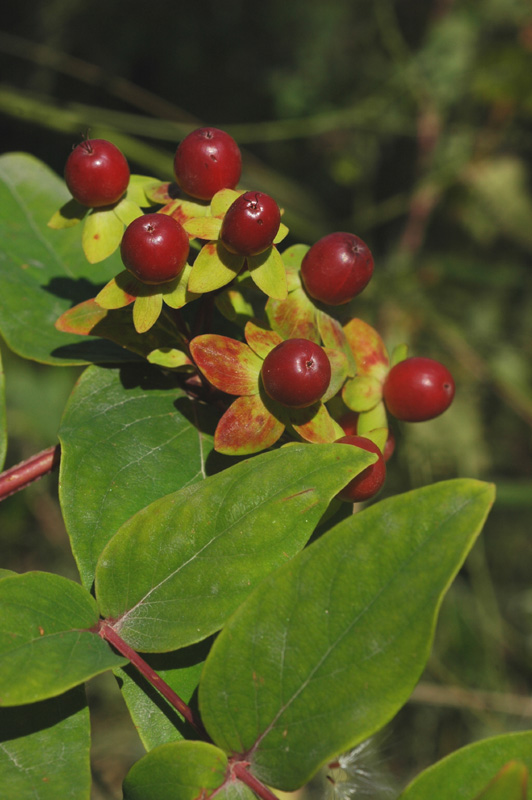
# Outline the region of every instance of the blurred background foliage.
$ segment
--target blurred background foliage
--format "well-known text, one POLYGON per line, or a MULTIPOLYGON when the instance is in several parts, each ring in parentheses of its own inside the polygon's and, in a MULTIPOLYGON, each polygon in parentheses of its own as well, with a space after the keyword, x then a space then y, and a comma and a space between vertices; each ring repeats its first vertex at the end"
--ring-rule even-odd
MULTIPOLYGON (((169 180, 174 149, 184 134, 201 123, 223 127, 237 139, 245 155, 242 185, 270 192, 285 208, 292 241, 311 243, 333 229, 352 231, 366 240, 375 254, 376 275, 364 295, 341 313, 359 315, 376 326, 390 348, 407 341, 412 353, 441 359, 453 370, 458 388, 455 404, 444 416, 427 424, 397 426, 398 449, 389 467, 388 494, 458 475, 495 481, 499 497, 484 534, 449 593, 442 610, 434 652, 419 691, 391 725, 381 749, 381 766, 399 786, 429 763, 475 738, 530 727, 532 572, 532 377, 532 9, 528 0, 297 0, 252 4, 237 0, 196 3, 161 0, 153 6, 133 0, 127 6, 94 0, 27 0, 4 11, 0 42, 0 149, 30 151, 61 173, 68 153, 84 131, 116 141, 136 171, 169 180)), ((21 361, 3 347, 9 436, 7 467, 54 443, 61 412, 78 371, 54 369, 21 361)), ((3 565, 18 570, 42 568, 76 576, 57 502, 56 478, 52 476, 4 502, 0 510, 3 565)), ((94 799, 121 798, 121 778, 140 753, 140 746, 109 678, 90 689, 95 728, 94 799)))

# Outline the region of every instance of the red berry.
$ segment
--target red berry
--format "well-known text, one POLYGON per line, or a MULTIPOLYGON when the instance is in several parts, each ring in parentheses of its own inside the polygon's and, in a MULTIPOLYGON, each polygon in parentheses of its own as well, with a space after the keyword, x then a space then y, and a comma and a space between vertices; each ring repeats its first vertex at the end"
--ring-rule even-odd
POLYGON ((378 493, 384 483, 386 475, 386 467, 384 458, 378 446, 372 441, 364 437, 356 435, 348 435, 336 440, 339 443, 345 443, 353 445, 378 455, 378 460, 373 464, 366 468, 347 484, 348 485, 337 494, 338 499, 350 502, 360 502, 369 499, 378 493))
POLYGON ((323 348, 308 339, 297 338, 283 341, 267 354, 261 372, 262 380, 265 391, 272 399, 288 407, 303 408, 311 405, 320 399, 328 388, 331 376, 331 368, 329 360, 323 348))
POLYGON ((188 236, 181 224, 171 216, 160 213, 144 214, 130 223, 123 236, 120 249, 122 260, 126 268, 141 282, 149 284, 157 284, 169 281, 177 277, 185 267, 189 251, 189 241, 188 236))
POLYGON ((411 422, 418 422, 431 419, 443 413, 450 405, 454 397, 455 387, 453 377, 447 368, 439 362, 429 358, 419 357, 412 357, 396 364, 390 371, 383 386, 383 397, 389 412, 398 419, 411 422))
POLYGON ((312 298, 329 305, 339 305, 349 302, 365 288, 372 276, 374 264, 372 255, 366 244, 358 237, 352 233, 338 232, 328 235, 317 241, 304 256, 301 267, 301 276, 307 292, 312 298))
POLYGON ((278 205, 269 195, 254 191, 249 191, 238 197, 228 209, 223 220, 220 237, 224 245, 230 252, 245 256, 256 255, 270 247, 279 229, 281 217, 278 205))
POLYGON ((99 207, 115 204, 125 192, 129 184, 130 172, 126 158, 116 146, 107 140, 99 139, 85 140, 75 147, 68 158, 65 167, 64 175, 67 186, 75 200, 84 206, 99 207))
POLYGON ((241 175, 241 153, 235 141, 229 134, 216 128, 208 127, 195 130, 183 139, 177 149, 174 160, 174 171, 177 182, 183 191, 195 198, 209 201, 220 189, 236 187, 241 175))

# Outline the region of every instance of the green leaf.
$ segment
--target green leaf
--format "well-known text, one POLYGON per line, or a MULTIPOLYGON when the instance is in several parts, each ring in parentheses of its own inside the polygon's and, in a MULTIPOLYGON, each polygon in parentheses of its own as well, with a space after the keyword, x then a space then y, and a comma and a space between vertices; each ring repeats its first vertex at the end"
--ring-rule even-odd
POLYGON ((123 270, 103 287, 93 300, 102 308, 110 310, 122 308, 134 302, 141 287, 140 283, 128 270, 123 270))
POLYGON ((124 800, 197 800, 201 797, 208 797, 226 780, 227 756, 220 749, 209 743, 198 741, 182 741, 161 745, 150 752, 134 764, 124 780, 123 789, 124 800))
MULTIPOLYGON (((443 596, 478 534, 494 497, 493 486, 474 481, 452 480, 387 499, 343 521, 288 563, 264 580, 230 619, 212 646, 200 683, 199 698, 202 720, 214 742, 227 752, 248 752, 251 772, 263 782, 283 790, 294 790, 306 783, 321 766, 383 727, 407 700, 424 667, 430 651, 436 616, 443 596)), ((433 800, 437 795, 429 792, 418 795, 433 800)), ((446 788, 445 798, 458 796, 446 788)))
POLYGON ((102 362, 117 360, 117 348, 104 341, 88 341, 78 336, 65 334, 55 328, 55 321, 71 306, 94 296, 98 285, 106 282, 122 268, 118 255, 99 265, 89 265, 81 249, 79 229, 51 230, 47 225, 51 211, 64 203, 70 196, 63 182, 43 164, 28 154, 12 153, 0 156, 0 278, 2 285, 0 296, 0 329, 9 347, 23 357, 58 365, 82 364, 93 359, 102 362))
POLYGON ((479 793, 475 800, 526 800, 529 773, 527 767, 522 763, 514 760, 507 763, 497 774, 484 790, 479 793))
POLYGON ((0 469, 2 469, 5 462, 7 447, 7 432, 6 411, 5 388, 5 380, 1 354, 0 350, 0 469))
POLYGON ((113 210, 118 219, 126 226, 127 226, 136 219, 144 215, 138 203, 133 202, 127 194, 126 196, 113 207, 113 210))
MULTIPOLYGON (((508 762, 516 759, 523 763, 530 773, 532 769, 532 732, 506 734, 482 740, 458 750, 435 764, 416 777, 406 788, 400 796, 400 800, 447 800, 451 797, 455 800, 473 800, 508 762)), ((529 784, 526 795, 527 800, 532 800, 532 785, 529 784)))
POLYGON ((326 403, 336 395, 342 387, 347 377, 349 369, 348 361, 344 353, 340 350, 324 347, 325 351, 329 360, 331 367, 331 377, 329 385, 325 393, 321 399, 321 403, 326 403))
POLYGON ((266 398, 258 394, 239 397, 233 402, 220 419, 215 432, 214 445, 217 452, 234 456, 255 454, 272 446, 279 440, 285 429, 285 424, 278 416, 271 413, 265 402, 266 398))
POLYGON ((386 411, 384 402, 380 401, 375 407, 368 411, 361 412, 358 417, 357 432, 360 435, 365 435, 369 432, 379 428, 387 428, 388 426, 386 411))
POLYGON ((317 310, 317 323, 321 339, 325 347, 341 351, 346 358, 348 363, 349 375, 353 376, 356 371, 356 363, 343 328, 338 321, 321 310, 317 310))
POLYGON ((147 357, 148 363, 156 364, 168 369, 176 369, 185 368, 194 369, 194 366, 189 358, 183 351, 173 348, 159 348, 150 352, 147 357))
MULTIPOLYGON (((152 201, 148 193, 154 190, 154 186, 159 184, 155 178, 141 175, 131 174, 126 194, 126 199, 143 208, 152 205, 152 201)), ((169 201, 166 199, 161 202, 169 201)))
POLYGON ((351 446, 311 446, 298 444, 241 462, 199 484, 160 499, 127 521, 104 549, 96 570, 96 592, 102 616, 114 619, 117 632, 130 646, 145 652, 164 652, 199 641, 217 630, 265 574, 291 558, 307 541, 333 496, 355 475, 370 463, 374 456, 351 446))
POLYGON ((283 261, 278 251, 275 246, 272 246, 264 252, 247 258, 247 264, 252 279, 258 288, 270 297, 281 301, 286 299, 288 293, 285 268, 283 261))
POLYGON ((96 633, 89 631, 99 623, 98 611, 93 597, 80 585, 59 576, 42 572, 31 572, 5 578, 0 583, 0 707, 30 703, 56 696, 100 673, 126 663, 125 659, 114 654, 110 647, 96 633))
POLYGON ((222 189, 215 194, 212 199, 210 205, 210 212, 213 217, 217 217, 225 215, 226 212, 233 203, 243 192, 235 189, 222 189))
POLYGON ((188 234, 193 237, 199 238, 205 240, 216 240, 219 238, 222 222, 219 218, 213 217, 201 217, 186 221, 183 226, 188 234))
POLYGON ((89 211, 88 207, 82 205, 72 198, 57 211, 52 216, 47 226, 55 230, 60 230, 74 226, 80 223, 89 211))
POLYGON ((95 264, 107 258, 116 251, 121 241, 124 230, 124 224, 115 213, 114 208, 104 208, 100 209, 93 209, 85 219, 81 240, 84 253, 90 264, 95 264))
POLYGON ((303 409, 290 409, 290 420, 293 428, 305 441, 316 443, 322 443, 333 442, 344 435, 344 432, 340 425, 331 417, 325 405, 320 402, 303 409))
POLYGON ((89 715, 82 686, 58 697, 32 704, 10 708, 0 708, 0 782, 3 797, 21 800, 28 798, 39 800, 89 800, 91 792, 91 775, 89 758, 90 744, 90 732, 89 715))
POLYGON ((259 376, 262 365, 262 361, 248 345, 228 337, 215 334, 204 334, 194 338, 190 345, 191 354, 198 367, 210 383, 217 388, 229 394, 240 395, 250 395, 257 394, 259 390, 259 376))
POLYGON ((150 330, 156 323, 161 313, 163 305, 163 301, 162 294, 159 287, 154 287, 154 291, 138 296, 135 300, 133 307, 133 321, 136 332, 141 334, 150 330))
POLYGON ((190 277, 188 289, 192 292, 198 294, 218 289, 233 280, 240 271, 244 263, 244 257, 229 253, 219 242, 209 242, 202 249, 195 260, 190 277))
POLYGON ((179 309, 200 296, 188 290, 188 283, 192 268, 188 263, 184 268, 177 278, 165 284, 160 287, 164 303, 175 309, 179 309))
POLYGON ((177 387, 173 378, 162 376, 159 370, 147 365, 132 365, 121 370, 92 367, 84 372, 73 391, 65 411, 59 432, 62 453, 60 471, 60 496, 64 518, 83 583, 90 588, 96 563, 101 551, 123 522, 157 498, 202 479, 208 472, 206 461, 212 448, 212 436, 202 431, 202 409, 193 405, 177 387))
POLYGON ((403 343, 395 346, 392 352, 390 359, 390 367, 392 367, 404 360, 408 357, 408 345, 403 343))

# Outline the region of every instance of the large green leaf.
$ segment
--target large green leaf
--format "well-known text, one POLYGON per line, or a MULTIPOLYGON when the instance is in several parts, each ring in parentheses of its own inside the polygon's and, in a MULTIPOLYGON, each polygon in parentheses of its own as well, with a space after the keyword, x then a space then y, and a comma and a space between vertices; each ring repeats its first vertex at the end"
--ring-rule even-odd
POLYGON ((59 800, 89 800, 91 783, 89 755, 90 747, 90 733, 89 716, 83 687, 77 687, 64 695, 27 706, 0 709, 0 793, 5 799, 59 800))
POLYGON ((43 572, 32 572, 0 580, 0 706, 10 706, 35 702, 56 696, 100 673, 126 663, 125 659, 115 655, 107 643, 91 630, 98 624, 98 613, 94 598, 80 585, 59 576, 43 572))
POLYGON ((266 574, 289 559, 304 546, 333 497, 350 479, 373 461, 375 456, 352 446, 295 444, 239 463, 199 484, 192 486, 156 501, 126 522, 103 551, 96 570, 96 594, 102 615, 115 621, 115 629, 130 646, 145 652, 161 652, 176 649, 200 640, 217 630, 266 574))
POLYGON ((153 750, 134 764, 125 779, 123 787, 124 800, 196 800, 201 797, 206 797, 223 784, 226 778, 227 756, 213 744, 197 741, 184 741, 165 744, 153 750))
POLYGON ((123 268, 118 254, 99 264, 88 264, 81 247, 81 225, 58 231, 46 226, 54 211, 68 199, 69 195, 63 182, 41 162, 28 154, 11 153, 0 156, 0 277, 2 288, 0 295, 0 329, 8 345, 21 356, 47 363, 67 365, 97 361, 124 360, 120 349, 106 341, 65 334, 55 329, 54 324, 57 318, 71 306, 95 295, 99 287, 123 268))
POLYGON ((70 397, 59 432, 62 450, 60 480, 60 497, 66 525, 84 585, 92 585, 96 563, 101 551, 123 522, 155 499, 204 478, 208 472, 207 461, 212 448, 212 436, 202 432, 204 409, 194 406, 177 386, 174 377, 164 377, 157 368, 142 364, 118 369, 91 367, 85 371, 70 397))
POLYGON ((7 445, 6 407, 5 400, 5 383, 4 374, 1 356, 1 350, 0 353, 0 468, 2 470, 5 460, 7 445))
MULTIPOLYGON (((401 794, 400 800, 447 800, 451 797, 455 800, 473 800, 509 761, 518 759, 528 768, 529 774, 532 770, 532 732, 507 734, 485 739, 458 750, 440 761, 417 776, 401 794)), ((532 800, 532 783, 529 783, 526 796, 528 800, 532 800)))
POLYGON ((205 727, 215 743, 228 752, 248 753, 252 773, 266 784, 292 791, 307 782, 318 768, 381 728, 405 703, 423 669, 430 650, 436 616, 443 595, 463 561, 481 527, 493 499, 493 486, 474 481, 456 480, 437 484, 383 501, 340 523, 290 562, 264 580, 228 622, 217 639, 206 662, 199 689, 200 710, 205 727))

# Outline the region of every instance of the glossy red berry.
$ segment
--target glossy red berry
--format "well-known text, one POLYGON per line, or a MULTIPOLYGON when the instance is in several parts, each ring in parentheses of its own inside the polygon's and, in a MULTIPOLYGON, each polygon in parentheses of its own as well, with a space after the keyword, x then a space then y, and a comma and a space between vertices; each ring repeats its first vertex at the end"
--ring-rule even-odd
POLYGON ((269 195, 255 191, 249 191, 238 197, 228 209, 223 220, 220 237, 224 245, 230 252, 245 256, 256 255, 270 247, 279 229, 281 217, 278 205, 269 195))
POLYGON ((386 475, 386 467, 384 458, 378 446, 372 441, 364 437, 356 435, 347 435, 337 440, 338 443, 344 443, 353 445, 378 455, 378 459, 376 462, 365 469, 349 482, 345 488, 337 495, 338 499, 353 503, 354 502, 361 502, 369 499, 378 493, 384 483, 386 475))
POLYGON ((339 305, 347 303, 365 288, 372 276, 374 264, 372 255, 366 244, 353 233, 337 232, 328 235, 317 241, 304 256, 301 267, 301 276, 307 292, 312 298, 329 305, 339 305))
POLYGON ((271 398, 285 406, 296 408, 303 408, 311 405, 319 400, 327 390, 331 376, 331 366, 328 358, 322 347, 307 339, 297 338, 281 342, 265 358, 261 372, 264 389, 271 398))
POLYGON ((75 147, 68 158, 65 166, 64 175, 67 186, 75 200, 84 206, 99 207, 115 204, 122 196, 128 187, 130 176, 130 170, 126 159, 119 149, 109 141, 101 139, 87 139, 75 147))
POLYGON ((144 214, 130 223, 123 236, 120 249, 122 260, 126 268, 141 282, 149 284, 158 284, 172 280, 180 274, 186 265, 189 249, 189 238, 181 224, 171 216, 159 213, 144 214))
POLYGON ((177 149, 174 159, 174 171, 177 182, 183 191, 195 198, 209 200, 220 190, 226 188, 234 189, 240 179, 242 162, 240 150, 234 139, 224 131, 209 126, 192 132, 182 140, 177 149))
POLYGON ((398 419, 411 422, 416 422, 429 420, 442 414, 450 405, 454 397, 455 387, 453 377, 447 368, 439 362, 429 358, 419 357, 412 357, 400 362, 391 369, 384 384, 383 395, 385 403, 390 413, 398 419))

